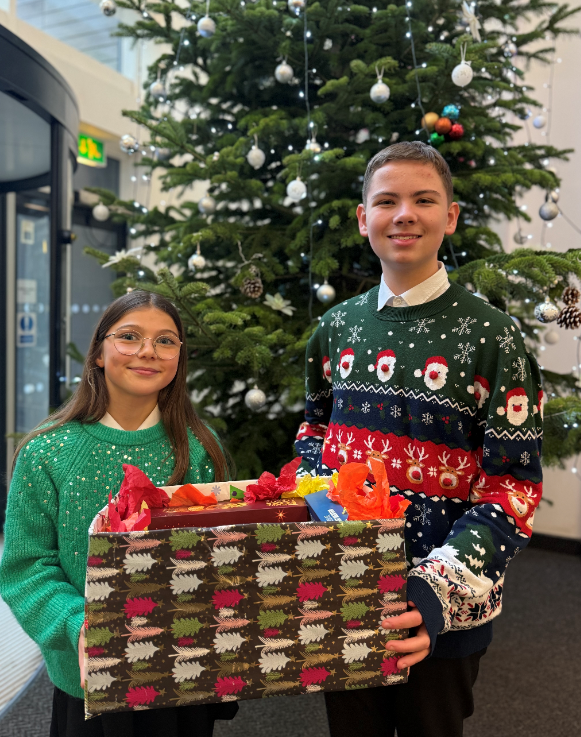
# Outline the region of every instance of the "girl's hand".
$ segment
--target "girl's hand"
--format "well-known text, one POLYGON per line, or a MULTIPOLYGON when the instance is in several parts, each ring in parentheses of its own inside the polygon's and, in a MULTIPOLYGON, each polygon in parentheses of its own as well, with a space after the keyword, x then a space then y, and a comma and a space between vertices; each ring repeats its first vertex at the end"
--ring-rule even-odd
POLYGON ((388 618, 383 620, 382 625, 385 629, 394 629, 417 628, 415 636, 402 640, 393 640, 388 642, 385 646, 387 650, 396 653, 401 653, 406 656, 399 660, 397 664, 399 669, 414 665, 428 656, 430 652, 430 639, 425 625, 422 616, 413 602, 409 601, 408 604, 411 610, 403 614, 388 618))
POLYGON ((81 688, 84 688, 84 684, 85 676, 84 672, 85 668, 85 656, 84 627, 84 623, 81 629, 78 644, 78 655, 80 671, 80 682, 81 688))

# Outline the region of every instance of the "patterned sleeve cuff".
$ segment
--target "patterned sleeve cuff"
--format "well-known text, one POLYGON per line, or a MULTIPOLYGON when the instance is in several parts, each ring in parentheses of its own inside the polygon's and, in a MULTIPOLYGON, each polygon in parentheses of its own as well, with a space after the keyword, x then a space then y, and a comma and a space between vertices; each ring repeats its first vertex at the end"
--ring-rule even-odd
POLYGON ((418 576, 409 576, 407 584, 407 598, 414 603, 422 616, 430 638, 430 656, 433 652, 436 644, 437 634, 443 629, 445 624, 441 605, 436 594, 428 583, 422 578, 418 576))

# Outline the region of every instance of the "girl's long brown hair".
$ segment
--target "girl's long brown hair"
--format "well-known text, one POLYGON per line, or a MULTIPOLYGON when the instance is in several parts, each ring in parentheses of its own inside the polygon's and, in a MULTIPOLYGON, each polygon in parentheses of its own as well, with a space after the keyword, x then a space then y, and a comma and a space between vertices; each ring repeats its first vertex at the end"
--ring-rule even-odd
POLYGON ((186 337, 182 321, 176 308, 169 300, 157 294, 138 290, 127 293, 115 300, 105 311, 93 335, 85 362, 81 380, 75 393, 66 403, 22 439, 15 452, 13 467, 20 450, 33 438, 62 426, 67 422, 76 421, 89 424, 97 424, 107 412, 109 397, 103 369, 97 366, 96 359, 101 356, 103 341, 113 325, 129 312, 145 308, 156 308, 166 313, 175 323, 182 344, 177 371, 173 380, 159 392, 158 404, 165 429, 171 444, 175 460, 175 467, 167 485, 182 483, 189 466, 189 442, 187 428, 189 427, 210 456, 214 469, 216 482, 229 478, 228 461, 218 442, 213 434, 197 415, 188 396, 187 383, 187 358, 186 337))

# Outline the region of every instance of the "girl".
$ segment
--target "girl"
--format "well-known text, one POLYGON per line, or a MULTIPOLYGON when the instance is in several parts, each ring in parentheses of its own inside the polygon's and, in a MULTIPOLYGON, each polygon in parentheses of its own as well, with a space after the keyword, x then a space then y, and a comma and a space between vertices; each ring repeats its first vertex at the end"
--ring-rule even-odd
POLYGON ((116 494, 123 478, 124 461, 140 467, 157 486, 222 480, 229 477, 228 463, 215 436, 196 415, 187 393, 187 354, 184 328, 176 308, 165 297, 137 290, 116 299, 104 313, 92 339, 79 386, 71 400, 22 440, 17 449, 8 502, 4 553, 0 566, 0 593, 30 637, 39 644, 55 689, 50 737, 131 737, 134 733, 144 737, 211 737, 215 718, 232 719, 238 707, 233 703, 101 715, 85 723, 82 682, 85 567, 88 549, 88 527, 95 514, 106 504, 110 490, 116 494))

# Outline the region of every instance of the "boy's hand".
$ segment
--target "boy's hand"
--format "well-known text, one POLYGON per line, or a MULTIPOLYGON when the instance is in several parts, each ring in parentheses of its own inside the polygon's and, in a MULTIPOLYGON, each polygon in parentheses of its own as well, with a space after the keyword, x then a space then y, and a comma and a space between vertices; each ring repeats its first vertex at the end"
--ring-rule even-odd
POLYGON ((415 635, 406 639, 389 641, 385 646, 387 651, 392 651, 396 653, 410 653, 398 661, 397 665, 399 669, 414 665, 428 656, 430 652, 430 640, 427 629, 423 621, 422 616, 413 602, 409 601, 408 604, 412 610, 402 614, 384 619, 381 625, 386 629, 393 629, 418 628, 415 635))
POLYGON ((80 671, 80 682, 81 688, 84 688, 84 681, 85 677, 84 673, 85 665, 85 658, 84 627, 84 623, 81 629, 78 644, 78 656, 80 671))

